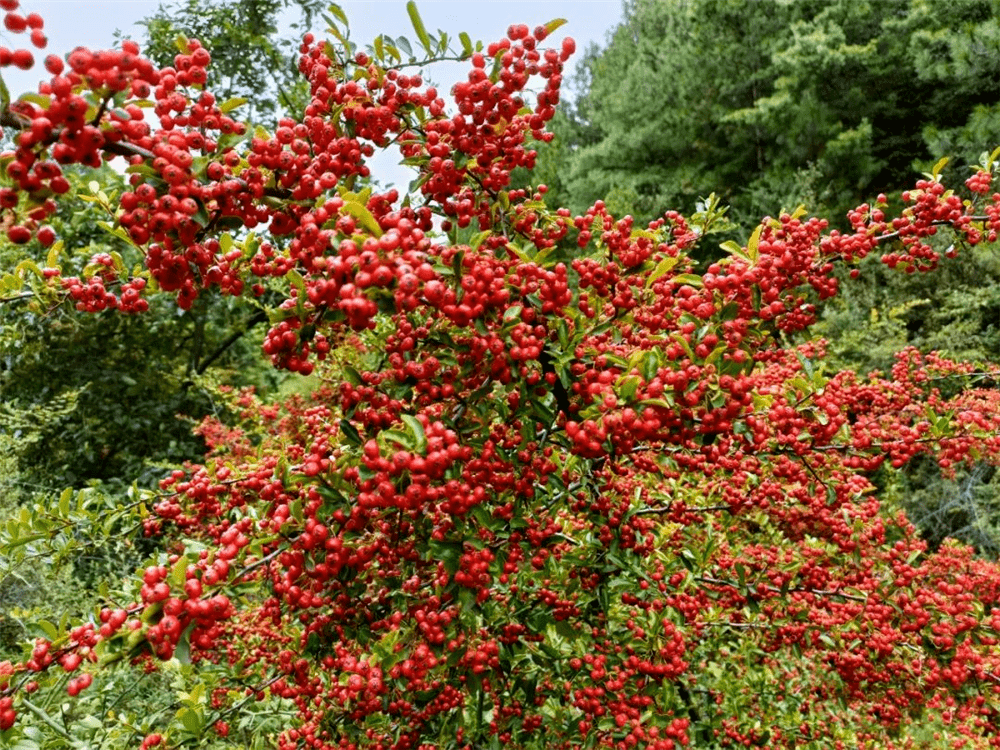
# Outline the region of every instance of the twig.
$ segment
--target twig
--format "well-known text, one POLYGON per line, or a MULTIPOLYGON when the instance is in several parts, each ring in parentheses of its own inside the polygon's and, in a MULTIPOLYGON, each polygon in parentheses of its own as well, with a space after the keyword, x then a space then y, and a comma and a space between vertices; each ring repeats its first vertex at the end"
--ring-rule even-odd
MULTIPOLYGON (((843 599, 860 603, 867 603, 867 598, 860 596, 848 594, 839 591, 829 590, 812 589, 803 587, 787 588, 784 592, 789 592, 810 593, 816 595, 842 598, 843 599)), ((712 585, 726 586, 737 590, 746 589, 750 592, 751 584, 745 584, 741 586, 739 583, 725 580, 701 576, 694 578, 695 581, 712 585)), ((765 586, 766 590, 773 593, 784 593, 782 589, 774 586, 765 586)))

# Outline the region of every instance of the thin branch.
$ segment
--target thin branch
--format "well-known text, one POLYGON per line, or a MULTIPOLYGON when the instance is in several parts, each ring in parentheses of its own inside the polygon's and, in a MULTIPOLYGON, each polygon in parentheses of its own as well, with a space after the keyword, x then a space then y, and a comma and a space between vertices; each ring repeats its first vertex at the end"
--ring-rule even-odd
MULTIPOLYGON (((232 580, 236 582, 244 578, 255 570, 265 565, 286 550, 284 546, 279 546, 273 551, 259 560, 245 567, 236 574, 232 580)), ((294 541, 294 538, 287 540, 294 541)))
MULTIPOLYGON (((773 593, 786 593, 790 592, 809 593, 820 596, 835 597, 860 603, 867 603, 867 598, 860 596, 848 594, 834 590, 824 590, 801 587, 789 588, 784 591, 781 588, 772 586, 765 586, 766 590, 773 593)), ((736 590, 745 589, 750 590, 750 584, 741 585, 736 582, 708 577, 700 576, 694 579, 695 581, 712 585, 725 586, 736 590)))
POLYGON ((253 315, 247 322, 242 330, 233 333, 217 347, 215 351, 199 364, 196 365, 195 372, 200 375, 204 373, 207 368, 231 346, 244 336, 254 327, 258 324, 266 320, 267 316, 265 311, 261 310, 253 315))
MULTIPOLYGON (((675 510, 672 504, 667 506, 654 506, 642 508, 634 511, 632 515, 653 515, 669 513, 675 510)), ((732 512, 732 508, 728 505, 715 505, 713 506, 687 507, 683 508, 683 512, 698 513, 721 511, 732 512)))

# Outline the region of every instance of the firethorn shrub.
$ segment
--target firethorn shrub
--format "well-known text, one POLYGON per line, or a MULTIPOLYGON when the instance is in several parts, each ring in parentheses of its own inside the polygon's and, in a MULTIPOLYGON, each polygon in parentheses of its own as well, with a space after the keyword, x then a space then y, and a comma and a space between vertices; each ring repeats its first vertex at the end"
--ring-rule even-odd
MULTIPOLYGON (((921 457, 945 471, 1000 455, 999 367, 906 348, 888 371, 864 376, 824 368, 825 343, 813 335, 817 302, 838 295, 837 269, 873 256, 901 271, 932 272, 941 260, 995 245, 1000 224, 1000 193, 993 193, 994 152, 959 191, 942 184, 939 168, 902 195, 902 212, 889 216, 885 195, 850 212, 848 232, 799 211, 763 219, 745 244, 726 243, 725 257, 702 269, 692 258, 725 212, 713 199, 694 217, 671 211, 643 227, 597 203, 580 215, 545 205, 545 187, 513 189, 510 172, 533 167, 575 43, 551 37, 560 24, 510 27, 504 39, 485 45, 430 36, 410 4, 419 56, 384 36, 363 50, 350 42, 340 9, 331 9, 331 41, 304 36, 299 67, 311 90, 308 106, 273 129, 249 128, 202 86, 212 54, 194 40, 181 40, 174 67, 156 68, 131 41, 112 51, 77 50, 44 64, 51 76, 2 115, 13 142, 0 195, 11 243, 51 245, 44 268, 28 258, 3 280, 5 296, 30 295, 46 308, 147 315, 150 297, 166 294, 187 310, 203 295, 225 295, 265 309, 269 325, 262 352, 277 367, 315 377, 311 393, 268 404, 249 390, 231 392, 237 420, 207 419, 198 429, 210 449, 202 463, 174 471, 109 514, 133 520, 158 551, 92 615, 43 624, 20 660, 0 664, 0 728, 10 742, 53 727, 72 740, 48 707, 99 688, 112 695, 120 669, 171 676, 178 700, 123 717, 108 709, 101 720, 142 749, 243 740, 248 732, 278 748, 863 747, 1000 747, 1000 568, 955 543, 930 551, 904 516, 879 501, 879 473, 921 457), (90 189, 116 250, 95 254, 81 274, 63 275, 59 243, 41 224, 72 187, 62 168, 125 159, 129 185, 120 192, 90 189), (368 159, 383 150, 395 150, 418 174, 410 191, 374 191, 368 159), (426 82, 420 66, 451 57, 467 62, 468 75, 446 91, 426 82), (253 705, 273 706, 271 725, 253 705)), ((88 517, 86 497, 69 491, 59 501, 7 521, 0 542, 10 562, 42 555, 88 517)), ((14 0, 3 0, 10 31, 22 30, 14 0)))

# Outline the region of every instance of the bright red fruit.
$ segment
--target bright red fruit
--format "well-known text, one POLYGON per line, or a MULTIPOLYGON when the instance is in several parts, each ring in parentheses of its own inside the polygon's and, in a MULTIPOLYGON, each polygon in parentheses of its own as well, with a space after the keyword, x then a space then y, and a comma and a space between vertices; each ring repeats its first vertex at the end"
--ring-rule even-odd
MULTIPOLYGON (((75 697, 105 668, 167 671, 157 690, 178 690, 177 703, 131 720, 121 736, 146 733, 141 748, 183 743, 208 726, 225 738, 232 712, 247 736, 259 729, 280 750, 456 748, 898 747, 910 736, 986 750, 1000 737, 1000 567, 951 542, 930 551, 907 520, 878 502, 893 470, 916 459, 947 471, 1000 457, 1000 369, 905 348, 887 373, 836 372, 814 332, 818 302, 839 293, 839 269, 879 252, 890 267, 931 272, 941 259, 998 239, 1000 195, 990 192, 997 153, 956 193, 934 179, 919 180, 891 217, 885 195, 850 212, 847 232, 798 214, 764 219, 749 241, 706 267, 698 263, 714 209, 688 218, 673 210, 642 226, 599 201, 581 213, 546 206, 546 186, 524 187, 557 107, 572 39, 552 42, 548 27, 513 24, 506 36, 469 55, 466 74, 442 91, 426 82, 418 62, 397 67, 385 38, 364 53, 306 35, 298 58, 307 104, 268 130, 235 120, 236 109, 202 89, 212 55, 195 41, 183 42, 172 67, 158 69, 129 42, 119 50, 73 49, 66 61, 46 58, 50 79, 18 110, 0 203, 11 243, 24 244, 73 188, 62 169, 88 170, 101 188, 105 159, 124 159, 132 169, 105 194, 116 250, 67 248, 83 277, 22 263, 3 283, 31 285, 31 306, 140 314, 162 293, 187 312, 205 295, 226 295, 268 322, 261 349, 275 366, 310 377, 311 393, 278 403, 220 388, 220 414, 197 427, 208 449, 203 463, 167 472, 155 491, 138 489, 121 528, 143 529, 151 561, 98 611, 36 641, 22 664, 0 664, 0 727, 11 727, 21 687, 36 681, 42 694, 62 679, 75 697), (368 185, 373 155, 386 150, 419 172, 410 192, 368 185)), ((53 504, 36 506, 40 527, 60 536, 81 518, 53 504)), ((27 51, 0 50, 0 64, 23 64, 27 51)), ((52 244, 54 231, 42 225, 39 244, 52 244)))

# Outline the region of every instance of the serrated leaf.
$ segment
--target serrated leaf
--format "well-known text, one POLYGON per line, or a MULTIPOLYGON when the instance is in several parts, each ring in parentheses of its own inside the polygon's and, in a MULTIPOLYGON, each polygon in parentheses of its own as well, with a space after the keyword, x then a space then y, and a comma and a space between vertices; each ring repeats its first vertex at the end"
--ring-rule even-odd
POLYGON ((739 244, 732 240, 728 240, 720 244, 720 248, 730 254, 748 262, 750 261, 750 259, 739 244))
POLYGON ((178 711, 178 718, 187 731, 196 736, 200 736, 202 729, 202 720, 200 716, 197 712, 190 708, 185 707, 178 711))
POLYGON ((429 55, 434 55, 434 50, 429 37, 414 0, 410 0, 407 4, 407 11, 416 34, 421 43, 427 51, 429 55))
POLYGON ((634 397, 641 381, 638 376, 628 376, 621 380, 617 390, 617 394, 627 401, 631 401, 634 397))
POLYGON ((513 305, 504 312, 503 318, 504 324, 520 318, 523 310, 522 305, 513 305))
POLYGON ((639 404, 640 407, 644 408, 648 406, 658 407, 670 410, 674 409, 674 404, 672 403, 672 398, 668 394, 664 394, 664 398, 643 399, 639 404))
POLYGON ((189 40, 184 34, 178 34, 175 38, 174 42, 175 46, 182 55, 187 55, 190 51, 189 40))
POLYGON ((705 360, 705 365, 714 365, 728 349, 728 344, 722 343, 715 347, 705 360))
POLYGON ((69 515, 70 511, 70 504, 73 494, 72 488, 67 488, 60 494, 59 505, 59 511, 61 515, 65 517, 69 515))
POLYGON ((182 588, 186 581, 186 572, 188 564, 188 560, 185 556, 181 556, 173 566, 168 575, 168 581, 174 588, 182 588))

